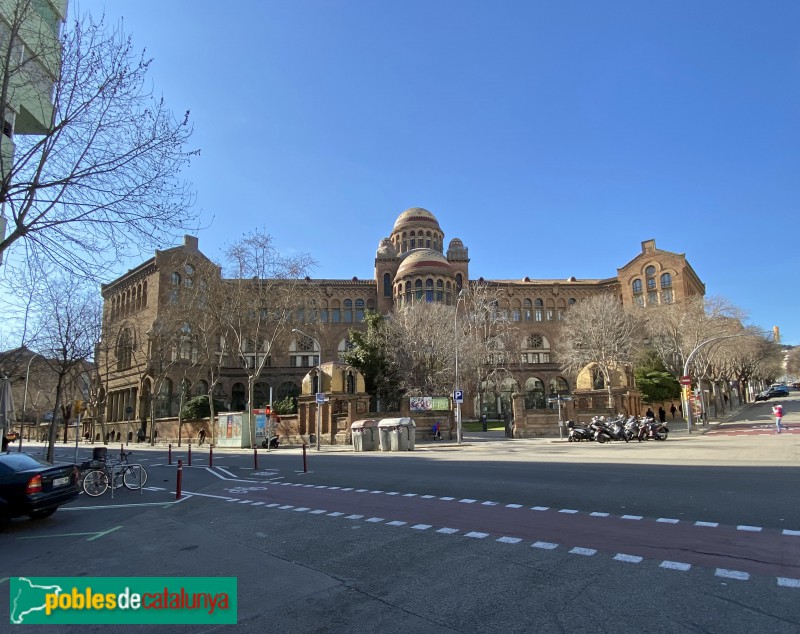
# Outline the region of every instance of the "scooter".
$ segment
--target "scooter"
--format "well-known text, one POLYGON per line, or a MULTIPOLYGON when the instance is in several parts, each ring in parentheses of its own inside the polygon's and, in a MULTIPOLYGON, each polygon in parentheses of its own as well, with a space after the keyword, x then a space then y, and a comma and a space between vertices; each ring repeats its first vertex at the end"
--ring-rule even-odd
MULTIPOLYGON (((269 448, 276 449, 278 448, 280 443, 279 436, 275 435, 269 440, 269 444, 269 448)), ((262 441, 262 447, 266 449, 268 446, 267 440, 266 439, 262 441)))
POLYGON ((566 425, 569 430, 568 437, 568 442, 592 441, 594 438, 594 432, 590 429, 580 424, 576 425, 573 420, 568 420, 566 425))

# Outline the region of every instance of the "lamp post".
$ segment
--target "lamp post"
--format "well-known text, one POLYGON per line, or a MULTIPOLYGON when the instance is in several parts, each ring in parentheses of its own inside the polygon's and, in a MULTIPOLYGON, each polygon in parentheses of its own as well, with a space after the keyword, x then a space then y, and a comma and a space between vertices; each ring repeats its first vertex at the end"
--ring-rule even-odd
MULTIPOLYGON (((454 397, 455 399, 455 392, 459 390, 458 355, 458 345, 459 341, 458 332, 458 307, 461 300, 466 298, 468 294, 467 290, 463 288, 459 292, 454 313, 454 341, 455 363, 454 397)), ((456 401, 456 418, 457 444, 461 444, 462 440, 461 405, 460 399, 456 401)))
POLYGON ((701 342, 693 349, 687 357, 683 369, 682 384, 684 385, 684 407, 686 412, 687 422, 687 429, 688 433, 692 434, 692 412, 688 397, 688 394, 691 388, 690 378, 688 373, 691 362, 697 352, 702 348, 708 344, 726 339, 744 336, 752 336, 766 333, 760 332, 752 332, 746 332, 712 337, 701 342), (684 380, 690 381, 688 385, 683 384, 684 380))
MULTIPOLYGON (((38 353, 34 353, 29 360, 26 371, 24 392, 22 414, 24 425, 25 419, 26 410, 28 391, 28 385, 30 369, 33 359, 40 355, 38 353)), ((30 440, 30 425, 29 427, 28 440, 30 440)))
POLYGON ((322 393, 322 379, 321 356, 321 345, 317 339, 305 333, 299 329, 293 327, 292 332, 297 333, 312 340, 316 345, 319 351, 317 369, 317 392, 315 393, 316 407, 316 434, 315 447, 317 451, 320 451, 321 410, 322 403, 320 403, 317 394, 322 393))

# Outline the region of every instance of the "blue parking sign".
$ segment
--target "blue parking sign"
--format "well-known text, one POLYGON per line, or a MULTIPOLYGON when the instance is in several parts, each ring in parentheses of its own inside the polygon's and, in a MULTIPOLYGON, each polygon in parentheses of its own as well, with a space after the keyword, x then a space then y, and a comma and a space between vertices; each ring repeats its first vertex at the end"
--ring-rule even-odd
POLYGON ((463 403, 463 391, 461 390, 455 390, 453 394, 454 401, 457 403, 463 403))

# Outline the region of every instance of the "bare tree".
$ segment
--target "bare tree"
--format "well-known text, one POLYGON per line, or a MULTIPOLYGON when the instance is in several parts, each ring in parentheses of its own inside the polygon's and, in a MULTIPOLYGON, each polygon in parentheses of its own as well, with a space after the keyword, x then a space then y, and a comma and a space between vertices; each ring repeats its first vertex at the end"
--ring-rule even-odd
POLYGON ((559 360, 563 369, 576 374, 587 366, 594 365, 603 376, 608 395, 608 406, 613 408, 612 373, 633 362, 638 343, 639 330, 637 320, 625 310, 621 302, 612 295, 603 294, 590 297, 578 304, 573 305, 566 314, 558 339, 559 360))
POLYGON ((13 112, 22 92, 38 91, 47 95, 52 84, 52 114, 42 105, 46 125, 15 135, 15 152, 0 152, 0 202, 9 218, 9 232, 0 238, 0 256, 21 240, 28 250, 73 272, 94 276, 111 262, 172 241, 174 235, 192 229, 197 221, 190 209, 192 196, 189 186, 179 176, 195 152, 185 149, 192 132, 187 115, 175 118, 162 99, 153 98, 147 87, 147 75, 152 61, 137 53, 129 37, 88 15, 77 16, 52 43, 26 32, 38 3, 31 0, 14 0, 5 38, 0 38, 0 108, 3 113, 13 112), (37 46, 20 51, 20 39, 37 42, 37 46))
POLYGON ((786 361, 786 369, 788 373, 795 376, 795 377, 800 376, 800 347, 794 347, 788 353, 786 361))
MULTIPOLYGON (((270 235, 264 229, 256 229, 244 236, 240 241, 229 246, 226 252, 226 259, 232 277, 224 280, 221 299, 224 303, 219 312, 222 319, 222 331, 232 355, 239 363, 248 385, 248 404, 254 404, 254 384, 270 357, 271 351, 276 342, 289 333, 295 312, 304 304, 303 296, 298 290, 302 288, 303 280, 316 263, 308 254, 284 256, 277 250, 270 235)), ((251 442, 255 442, 255 419, 250 417, 251 442)))
MULTIPOLYGON (((88 287, 83 281, 68 275, 51 274, 41 293, 34 298, 34 317, 40 325, 34 343, 41 352, 56 377, 56 393, 52 420, 50 428, 47 460, 52 462, 57 431, 58 412, 63 404, 65 414, 67 401, 76 398, 84 399, 82 377, 88 370, 87 362, 92 359, 101 320, 101 307, 96 289, 88 287)), ((66 427, 70 418, 68 414, 63 420, 66 427)))

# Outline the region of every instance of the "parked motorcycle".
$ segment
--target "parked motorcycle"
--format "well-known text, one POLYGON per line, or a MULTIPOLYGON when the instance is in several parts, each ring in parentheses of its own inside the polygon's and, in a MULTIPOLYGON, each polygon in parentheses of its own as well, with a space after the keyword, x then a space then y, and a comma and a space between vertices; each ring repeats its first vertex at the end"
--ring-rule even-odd
MULTIPOLYGON (((280 443, 278 435, 272 437, 269 441, 269 448, 273 449, 277 449, 280 443)), ((262 447, 266 449, 268 445, 266 438, 262 442, 262 447)))
POLYGON ((568 441, 572 442, 589 441, 594 440, 594 432, 589 428, 581 424, 576 424, 571 419, 565 424, 569 430, 568 437, 568 441))
POLYGON ((595 440, 601 444, 614 439, 611 429, 606 425, 605 420, 601 417, 593 417, 590 427, 593 431, 595 440))

